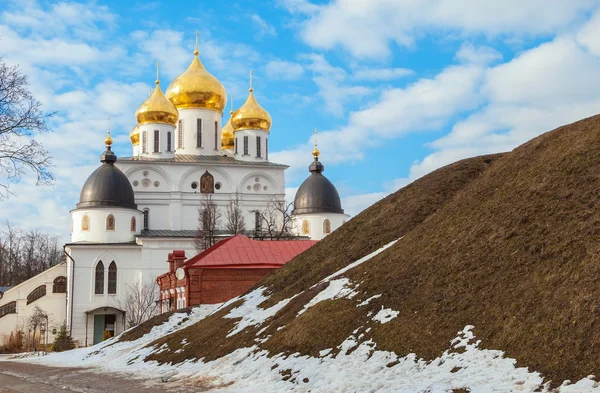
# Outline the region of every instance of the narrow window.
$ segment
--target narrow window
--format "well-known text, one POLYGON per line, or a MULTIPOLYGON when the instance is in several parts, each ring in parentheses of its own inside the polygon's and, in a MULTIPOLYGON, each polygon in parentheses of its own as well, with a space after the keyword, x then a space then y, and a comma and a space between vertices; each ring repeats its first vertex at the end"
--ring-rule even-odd
POLYGON ((106 230, 115 230, 115 219, 113 215, 111 214, 107 216, 106 221, 106 230))
POLYGON ((258 136, 256 138, 256 156, 257 158, 261 158, 261 138, 262 137, 258 136))
POLYGON ((116 294, 117 284, 117 268, 116 264, 113 260, 109 266, 108 277, 108 294, 116 294))
POLYGON ((235 146, 234 147, 234 154, 237 155, 238 153, 238 138, 235 138, 234 141, 235 146))
POLYGON ((332 233, 331 232, 331 225, 330 221, 331 220, 325 219, 323 223, 323 233, 326 234, 332 233))
POLYGON ((261 231, 262 227, 261 216, 259 210, 255 211, 255 231, 257 234, 261 231))
POLYGON ((147 153, 147 131, 143 131, 142 136, 142 153, 147 153))
POLYGON ((46 285, 42 285, 40 286, 39 286, 30 293, 27 297, 27 305, 28 305, 33 302, 46 295, 46 285))
POLYGON ((67 291, 67 278, 63 276, 58 276, 53 282, 53 293, 66 293, 67 291))
POLYGON ((243 139, 244 137, 244 155, 248 155, 248 136, 244 136, 243 139))
POLYGON ((104 266, 102 261, 100 261, 97 265, 95 271, 95 294, 103 294, 104 292, 104 266))
POLYGON ((171 152, 172 150, 172 134, 169 130, 169 132, 167 132, 167 152, 171 152))
POLYGON ((6 304, 0 307, 0 318, 4 316, 4 315, 16 313, 16 301, 12 301, 12 302, 6 304))
POLYGON ((219 122, 215 121, 214 134, 214 150, 218 150, 218 123, 219 122))
POLYGON ((177 148, 183 148, 183 120, 179 120, 178 123, 178 139, 177 148))
POLYGON ((89 231, 89 217, 86 213, 82 218, 82 231, 89 231))
POLYGON ((306 235, 308 235, 310 231, 310 225, 308 220, 303 220, 302 225, 302 233, 306 235))
POLYGON ((197 147, 200 148, 203 146, 202 133, 202 119, 197 119, 197 147))
POLYGON ((144 230, 148 230, 149 228, 149 209, 145 209, 143 212, 143 228, 144 230))
POLYGON ((159 152, 159 141, 160 135, 159 130, 154 130, 154 152, 157 153, 159 152))
POLYGON ((130 231, 132 232, 136 232, 136 219, 137 218, 133 217, 131 219, 130 227, 130 231))
POLYGON ((268 138, 266 138, 265 141, 265 157, 268 161, 268 138))

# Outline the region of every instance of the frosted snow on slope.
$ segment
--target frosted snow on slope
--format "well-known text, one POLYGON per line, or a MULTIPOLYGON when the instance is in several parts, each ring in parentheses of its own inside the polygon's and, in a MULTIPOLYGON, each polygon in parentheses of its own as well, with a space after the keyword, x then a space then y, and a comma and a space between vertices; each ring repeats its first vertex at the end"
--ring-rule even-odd
POLYGON ((231 310, 225 317, 231 319, 242 318, 229 333, 226 337, 230 337, 242 331, 249 326, 253 326, 260 325, 275 314, 289 303, 295 296, 281 301, 269 308, 265 309, 259 307, 259 305, 269 298, 263 294, 266 289, 265 287, 261 287, 241 297, 244 301, 242 305, 231 310))
POLYGON ((334 299, 347 298, 351 299, 358 294, 351 286, 350 280, 347 278, 339 278, 341 279, 331 280, 326 288, 320 292, 314 297, 306 304, 305 304, 303 309, 298 312, 298 316, 302 314, 310 308, 322 301, 330 299, 334 299))
MULTIPOLYGON (((117 345, 102 347, 102 355, 81 356, 81 351, 73 351, 30 360, 51 365, 92 366, 99 370, 147 380, 149 384, 169 380, 169 388, 175 390, 179 384, 188 386, 209 381, 214 387, 210 392, 235 393, 260 392, 268 393, 299 392, 337 393, 344 392, 411 393, 418 392, 444 393, 463 388, 473 393, 504 392, 549 392, 547 387, 537 390, 544 381, 538 373, 517 366, 514 359, 504 358, 501 351, 480 349, 474 339, 471 326, 467 326, 458 336, 451 349, 435 360, 426 362, 411 355, 400 357, 393 353, 376 349, 376 344, 370 341, 359 343, 355 337, 351 337, 339 346, 344 350, 333 356, 330 350, 322 350, 322 356, 316 357, 283 354, 270 357, 267 352, 256 347, 239 349, 224 357, 211 362, 187 362, 177 365, 164 364, 159 366, 156 362, 143 363, 143 358, 154 350, 141 347, 149 341, 145 337, 131 345, 132 350, 126 353, 117 345)), ((556 393, 600 393, 600 386, 591 379, 584 379, 575 384, 560 387, 556 393)), ((95 346, 87 349, 88 355, 99 348, 95 346)), ((166 324, 172 326, 172 321, 166 324)))
POLYGON ((376 315, 372 317, 372 320, 375 321, 379 322, 382 324, 384 324, 397 317, 399 313, 400 312, 390 309, 386 309, 382 308, 376 315))

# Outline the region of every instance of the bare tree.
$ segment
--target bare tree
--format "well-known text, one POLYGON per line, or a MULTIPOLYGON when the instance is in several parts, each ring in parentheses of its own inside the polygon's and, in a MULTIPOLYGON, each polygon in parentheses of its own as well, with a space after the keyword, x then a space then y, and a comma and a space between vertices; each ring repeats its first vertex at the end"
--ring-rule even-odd
POLYGON ((51 157, 49 153, 34 137, 36 133, 49 131, 47 121, 54 113, 46 113, 41 110, 41 103, 33 97, 29 89, 27 76, 21 73, 17 66, 9 66, 0 57, 0 200, 10 195, 9 183, 18 182, 27 171, 36 173, 38 186, 52 183, 54 179, 49 170, 51 163, 51 157))
POLYGON ((267 238, 271 240, 277 240, 288 239, 294 237, 294 234, 292 233, 293 221, 291 214, 293 203, 287 203, 283 200, 272 198, 264 211, 256 209, 252 211, 258 221, 255 227, 255 237, 260 237, 267 238))
POLYGON ((202 197, 200 208, 198 210, 198 227, 195 238, 194 243, 196 250, 200 252, 212 246, 216 243, 217 236, 217 226, 222 214, 217 205, 212 198, 212 193, 204 193, 202 197))
POLYGON ((30 316, 27 321, 27 326, 32 333, 32 340, 31 345, 35 348, 36 337, 36 333, 38 329, 42 330, 43 328, 47 329, 48 319, 48 314, 44 311, 38 306, 36 305, 33 310, 33 312, 30 316))
POLYGON ((245 221, 242 210, 239 203, 239 196, 240 195, 236 194, 234 199, 230 201, 227 206, 226 215, 226 229, 228 234, 231 235, 243 234, 246 230, 245 225, 245 221))
POLYGON ((153 282, 148 282, 143 284, 139 281, 136 283, 126 285, 125 296, 117 302, 119 306, 125 312, 126 318, 126 324, 128 328, 136 326, 154 316, 157 310, 158 292, 158 286, 153 282))

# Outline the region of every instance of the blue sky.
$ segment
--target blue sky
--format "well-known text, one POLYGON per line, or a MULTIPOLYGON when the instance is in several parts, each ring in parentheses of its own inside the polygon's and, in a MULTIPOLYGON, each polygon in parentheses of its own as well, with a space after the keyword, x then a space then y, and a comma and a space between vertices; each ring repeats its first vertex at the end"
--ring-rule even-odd
POLYGON ((84 180, 97 165, 109 114, 118 156, 131 155, 128 133, 135 124, 134 111, 147 95, 155 76, 155 61, 161 62, 161 77, 164 88, 189 65, 194 47, 195 31, 199 30, 201 58, 208 70, 220 79, 238 107, 247 96, 248 72, 253 69, 255 94, 274 119, 270 140, 271 160, 291 165, 285 176, 290 196, 307 175, 313 129, 318 127, 320 148, 327 175, 339 189, 346 211, 353 215, 384 196, 439 167, 465 157, 508 150, 547 130, 600 112, 600 2, 593 0, 510 0, 497 1, 463 0, 348 0, 326 1, 288 0, 238 1, 75 1, 55 2, 12 0, 0 2, 0 56, 9 63, 18 64, 30 77, 32 91, 41 99, 48 111, 58 111, 52 122, 53 133, 39 137, 55 158, 56 186, 39 188, 28 177, 11 189, 17 194, 0 203, 0 218, 24 227, 40 227, 66 236, 70 227, 69 210, 73 208, 84 180))

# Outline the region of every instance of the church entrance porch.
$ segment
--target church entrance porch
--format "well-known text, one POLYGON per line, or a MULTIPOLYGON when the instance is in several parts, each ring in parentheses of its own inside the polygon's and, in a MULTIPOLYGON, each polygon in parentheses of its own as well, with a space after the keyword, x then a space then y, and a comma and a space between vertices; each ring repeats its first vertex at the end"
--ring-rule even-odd
POLYGON ((86 331, 85 346, 94 345, 123 332, 125 329, 125 311, 112 307, 106 306, 108 307, 100 307, 92 310, 86 311, 86 331))

